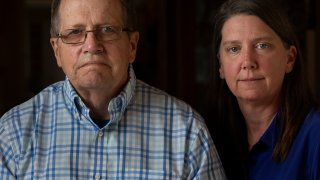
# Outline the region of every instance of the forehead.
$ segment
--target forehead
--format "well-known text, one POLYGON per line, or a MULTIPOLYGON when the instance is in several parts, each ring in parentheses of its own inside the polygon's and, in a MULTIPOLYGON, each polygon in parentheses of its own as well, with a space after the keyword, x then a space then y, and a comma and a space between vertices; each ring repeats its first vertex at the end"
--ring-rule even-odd
POLYGON ((253 15, 245 15, 239 14, 241 15, 235 15, 229 18, 224 24, 221 31, 222 36, 222 40, 231 40, 249 38, 259 38, 264 37, 275 38, 279 38, 277 34, 262 20, 258 17, 253 15))
POLYGON ((62 26, 64 25, 82 24, 84 25, 91 24, 95 25, 98 24, 123 25, 123 14, 122 5, 120 0, 62 0, 60 6, 59 10, 60 22, 62 26))

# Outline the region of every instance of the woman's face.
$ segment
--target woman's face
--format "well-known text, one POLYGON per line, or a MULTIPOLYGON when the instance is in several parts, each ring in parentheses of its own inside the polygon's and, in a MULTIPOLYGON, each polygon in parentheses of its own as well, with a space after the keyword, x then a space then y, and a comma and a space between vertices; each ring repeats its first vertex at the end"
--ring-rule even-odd
POLYGON ((285 74, 290 72, 293 68, 296 56, 296 48, 293 46, 285 48, 280 38, 269 26, 256 16, 250 15, 235 15, 228 19, 224 24, 221 32, 222 36, 218 57, 220 62, 220 77, 225 80, 230 90, 236 97, 239 103, 244 102, 254 102, 263 103, 272 102, 278 100, 285 74))

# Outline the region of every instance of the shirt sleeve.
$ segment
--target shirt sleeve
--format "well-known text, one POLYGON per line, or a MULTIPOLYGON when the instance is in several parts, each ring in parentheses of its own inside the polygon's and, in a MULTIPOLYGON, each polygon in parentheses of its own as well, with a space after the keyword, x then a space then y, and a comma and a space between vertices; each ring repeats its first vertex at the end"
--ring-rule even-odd
POLYGON ((7 132, 2 124, 0 124, 0 159, 1 157, 0 164, 0 179, 3 180, 10 180, 17 179, 14 174, 16 165, 15 164, 14 155, 12 147, 10 145, 9 140, 7 132))
POLYGON ((222 164, 219 157, 212 139, 207 129, 203 128, 201 128, 198 133, 197 133, 193 142, 192 142, 189 154, 189 164, 192 168, 192 174, 186 179, 215 180, 219 180, 226 179, 226 178, 222 164))

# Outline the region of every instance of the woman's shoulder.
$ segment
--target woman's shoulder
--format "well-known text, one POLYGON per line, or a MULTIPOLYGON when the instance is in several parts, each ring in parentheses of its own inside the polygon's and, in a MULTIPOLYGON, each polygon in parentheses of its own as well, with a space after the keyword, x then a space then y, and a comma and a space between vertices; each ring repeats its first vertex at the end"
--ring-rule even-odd
POLYGON ((301 133, 305 134, 310 140, 319 142, 318 144, 320 144, 320 113, 320 109, 313 108, 308 114, 306 117, 304 122, 302 126, 300 131, 302 131, 301 133))
POLYGON ((304 134, 306 139, 303 143, 304 149, 307 153, 308 154, 307 159, 307 163, 309 175, 311 177, 319 177, 320 161, 319 163, 320 157, 320 110, 319 108, 317 109, 315 108, 311 110, 307 116, 301 129, 302 133, 303 134, 304 134))
MULTIPOLYGON (((305 122, 306 125, 311 127, 318 126, 316 127, 320 126, 320 109, 318 108, 313 108, 308 114, 306 117, 305 122)), ((318 130, 320 130, 319 128, 318 130)))

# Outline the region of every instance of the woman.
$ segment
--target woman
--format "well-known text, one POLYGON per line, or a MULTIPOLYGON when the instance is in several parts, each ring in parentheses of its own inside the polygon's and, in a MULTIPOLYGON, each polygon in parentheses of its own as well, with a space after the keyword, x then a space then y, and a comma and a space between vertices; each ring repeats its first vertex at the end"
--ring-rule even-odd
POLYGON ((306 75, 303 71, 303 61, 297 39, 287 17, 280 8, 265 0, 229 0, 222 5, 217 14, 215 20, 213 43, 214 59, 213 63, 214 71, 214 89, 219 91, 213 94, 216 95, 218 112, 217 116, 218 122, 213 133, 220 156, 229 179, 320 179, 320 112, 307 84, 306 75))

